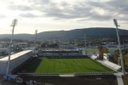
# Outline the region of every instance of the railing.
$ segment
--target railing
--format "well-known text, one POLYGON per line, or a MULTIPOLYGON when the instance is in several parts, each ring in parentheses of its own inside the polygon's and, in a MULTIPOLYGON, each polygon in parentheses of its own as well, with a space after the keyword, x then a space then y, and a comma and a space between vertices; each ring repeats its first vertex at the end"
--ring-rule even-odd
POLYGON ((112 72, 79 72, 75 73, 75 76, 80 76, 93 75, 114 75, 114 73, 112 72))
POLYGON ((55 73, 18 73, 18 75, 27 76, 59 76, 59 74, 55 73))

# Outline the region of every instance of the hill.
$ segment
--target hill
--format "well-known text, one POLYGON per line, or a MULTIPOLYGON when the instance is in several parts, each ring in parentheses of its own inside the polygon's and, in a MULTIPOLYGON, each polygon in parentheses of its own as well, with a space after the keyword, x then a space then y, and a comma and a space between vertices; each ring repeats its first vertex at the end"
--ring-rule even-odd
MULTIPOLYGON (((52 40, 50 39, 54 40, 65 39, 67 40, 68 39, 72 40, 70 39, 83 39, 84 34, 86 33, 87 38, 91 39, 102 38, 111 38, 109 37, 114 38, 116 38, 116 29, 114 28, 100 28, 102 27, 98 28, 99 27, 95 28, 88 28, 76 29, 68 31, 54 31, 42 32, 37 34, 37 39, 40 40, 50 40, 48 39, 52 40)), ((34 39, 34 35, 28 34, 15 34, 14 37, 14 39, 30 40, 33 40, 34 39)), ((125 30, 119 29, 119 32, 121 36, 128 35, 128 30, 125 30)), ((3 34, 5 35, 0 35, 0 39, 9 38, 10 38, 11 35, 9 34, 3 34)))

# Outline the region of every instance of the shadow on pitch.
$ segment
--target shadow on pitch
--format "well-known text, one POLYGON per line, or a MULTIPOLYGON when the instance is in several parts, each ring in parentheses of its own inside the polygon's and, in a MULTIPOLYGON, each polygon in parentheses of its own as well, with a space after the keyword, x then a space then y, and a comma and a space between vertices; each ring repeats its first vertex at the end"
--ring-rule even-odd
POLYGON ((18 69, 16 73, 29 73, 27 72, 31 73, 35 72, 37 68, 42 61, 42 59, 34 57, 30 60, 30 61, 25 64, 19 69, 18 69))

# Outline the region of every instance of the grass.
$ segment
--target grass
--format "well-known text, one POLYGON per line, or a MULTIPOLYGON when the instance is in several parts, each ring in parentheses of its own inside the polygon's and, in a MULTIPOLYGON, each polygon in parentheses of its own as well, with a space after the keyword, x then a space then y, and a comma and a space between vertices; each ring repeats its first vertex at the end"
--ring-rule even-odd
POLYGON ((39 58, 35 58, 24 67, 22 69, 20 72, 26 72, 41 73, 68 73, 83 72, 106 72, 113 71, 108 68, 95 61, 90 59, 91 58, 62 58, 64 59, 58 58, 59 59, 55 58, 51 58, 41 57, 37 57, 39 58))
MULTIPOLYGON (((90 52, 99 52, 98 47, 96 48, 88 48, 87 50, 90 52)), ((109 52, 115 52, 115 49, 108 49, 109 52)))
POLYGON ((109 52, 115 52, 115 50, 113 49, 108 49, 109 52))
MULTIPOLYGON (((90 53, 94 53, 92 54, 96 53, 100 53, 99 52, 98 48, 87 48, 87 52, 90 53)), ((108 52, 115 52, 115 49, 108 49, 108 52)))
POLYGON ((98 48, 88 48, 86 49, 90 52, 98 52, 98 48))

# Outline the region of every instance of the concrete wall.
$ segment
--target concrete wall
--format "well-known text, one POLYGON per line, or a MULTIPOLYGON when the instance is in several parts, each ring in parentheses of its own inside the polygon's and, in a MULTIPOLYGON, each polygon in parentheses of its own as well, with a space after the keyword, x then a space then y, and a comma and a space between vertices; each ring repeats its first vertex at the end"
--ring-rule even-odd
MULTIPOLYGON (((11 54, 10 63, 10 69, 9 70, 11 71, 18 66, 27 60, 32 56, 32 51, 30 50, 26 50, 12 55, 11 54)), ((6 72, 7 65, 8 59, 8 55, 7 57, 1 58, 0 61, 0 74, 5 74, 6 72)))

